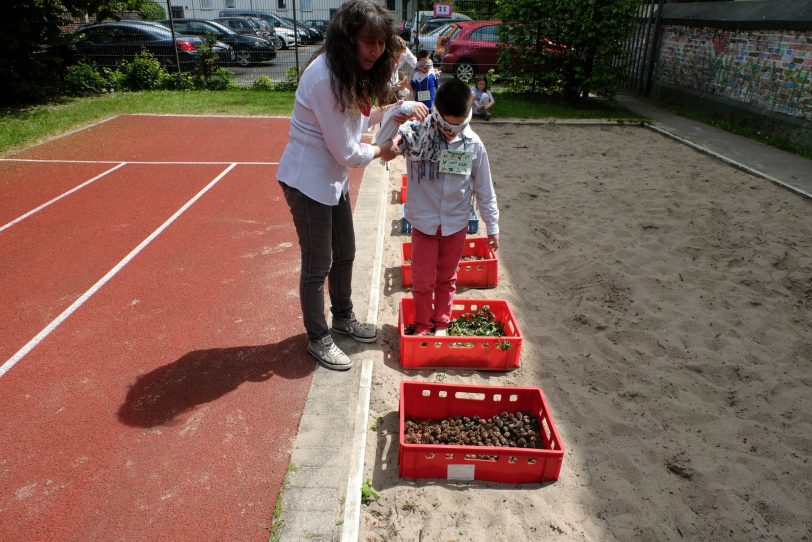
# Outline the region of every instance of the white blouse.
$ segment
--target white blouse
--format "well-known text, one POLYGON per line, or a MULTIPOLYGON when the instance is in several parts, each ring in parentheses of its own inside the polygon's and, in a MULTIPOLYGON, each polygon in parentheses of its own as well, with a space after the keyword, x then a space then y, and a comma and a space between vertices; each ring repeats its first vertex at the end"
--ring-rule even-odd
POLYGON ((367 128, 368 118, 360 114, 340 110, 340 106, 333 93, 330 81, 330 72, 324 55, 320 55, 304 70, 296 92, 288 143, 280 161, 277 178, 289 186, 297 189, 312 199, 327 205, 336 205, 342 194, 348 191, 348 168, 367 166, 374 158, 374 146, 360 142, 362 131, 367 128))

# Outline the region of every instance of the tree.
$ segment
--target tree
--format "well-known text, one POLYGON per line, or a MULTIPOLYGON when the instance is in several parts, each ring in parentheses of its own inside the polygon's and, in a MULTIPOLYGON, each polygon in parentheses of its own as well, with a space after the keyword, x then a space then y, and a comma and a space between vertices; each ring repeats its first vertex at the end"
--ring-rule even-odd
POLYGON ((634 12, 640 0, 497 0, 497 15, 503 22, 500 31, 504 45, 500 55, 500 67, 502 74, 529 87, 534 91, 539 87, 557 92, 569 101, 576 102, 594 92, 609 97, 614 96, 619 85, 619 70, 611 66, 623 53, 623 44, 632 29, 634 12))
POLYGON ((0 79, 3 83, 0 95, 0 105, 12 105, 39 101, 59 91, 59 76, 64 68, 62 58, 56 53, 64 48, 68 40, 61 28, 70 23, 70 17, 82 17, 86 15, 99 19, 116 18, 123 10, 132 9, 138 10, 146 0, 6 0, 0 24, 0 34, 3 38, 0 42, 0 79))
POLYGON ((146 0, 142 4, 138 10, 141 18, 145 20, 161 20, 167 18, 166 12, 164 7, 154 1, 146 0))

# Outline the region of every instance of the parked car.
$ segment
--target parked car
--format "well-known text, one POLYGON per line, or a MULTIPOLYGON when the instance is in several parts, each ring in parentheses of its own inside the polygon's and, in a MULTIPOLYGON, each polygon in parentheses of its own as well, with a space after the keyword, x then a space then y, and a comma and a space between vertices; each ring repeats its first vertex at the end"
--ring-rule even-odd
MULTIPOLYGON (((323 33, 305 24, 301 21, 296 21, 295 25, 297 29, 304 32, 304 43, 316 43, 324 39, 323 33)), ((293 27, 294 23, 293 19, 286 17, 281 18, 293 27)))
POLYGON ((255 17, 248 17, 246 18, 256 25, 265 36, 272 36, 277 49, 278 50, 287 49, 290 44, 295 44, 294 39, 293 32, 287 29, 280 27, 276 29, 270 25, 263 19, 255 17))
MULTIPOLYGON (((254 63, 271 60, 276 57, 276 51, 275 44, 263 38, 238 33, 219 22, 202 19, 182 18, 173 20, 175 31, 184 34, 204 37, 209 34, 214 35, 216 39, 231 46, 234 50, 236 63, 241 66, 246 67, 254 63)), ((169 19, 158 22, 168 27, 170 23, 169 19)))
MULTIPOLYGON (((131 61, 143 50, 151 52, 166 70, 173 71, 177 69, 175 50, 182 70, 192 70, 199 55, 199 48, 205 41, 197 36, 177 34, 173 43, 171 31, 165 26, 152 21, 117 21, 86 25, 73 34, 71 43, 64 55, 69 63, 81 61, 103 67, 114 67, 123 61, 131 61)), ((230 46, 221 42, 216 42, 213 49, 222 63, 232 62, 235 58, 234 51, 230 46)))
POLYGON ((304 24, 310 27, 314 28, 318 30, 322 33, 323 38, 326 34, 327 28, 329 25, 330 20, 316 19, 304 20, 304 24))
POLYGON ((240 34, 256 36, 267 40, 277 44, 275 33, 269 26, 258 19, 250 17, 225 17, 212 19, 226 26, 240 34))
POLYGON ((430 30, 424 30, 424 26, 430 21, 436 21, 433 25, 438 23, 439 18, 447 22, 470 21, 470 17, 462 13, 453 12, 450 17, 438 18, 434 17, 433 11, 420 11, 415 13, 411 21, 411 33, 409 41, 417 47, 419 35, 430 30))
POLYGON ((301 29, 295 34, 291 25, 277 15, 259 10, 234 8, 224 9, 219 12, 219 17, 238 16, 244 16, 255 17, 264 20, 269 26, 273 28, 277 35, 281 35, 284 40, 284 45, 281 49, 285 49, 289 46, 293 46, 298 40, 298 43, 304 43, 308 33, 301 29), (292 39, 288 39, 287 34, 289 33, 292 39), (286 28, 289 32, 284 32, 286 28))
POLYGON ((297 38, 294 32, 291 28, 281 26, 274 28, 278 39, 281 44, 281 49, 287 49, 290 47, 294 47, 298 44, 304 43, 301 37, 297 38))
POLYGON ((403 21, 401 28, 401 37, 409 43, 412 43, 412 34, 416 32, 423 23, 434 16, 434 11, 416 11, 412 17, 403 21))
POLYGON ((452 35, 446 43, 445 50, 442 60, 442 70, 466 82, 471 81, 476 74, 486 73, 489 69, 496 68, 498 64, 498 46, 501 41, 497 33, 498 28, 501 23, 497 20, 489 21, 463 22, 454 23, 458 29, 452 35))
POLYGON ((439 66, 440 63, 445 52, 446 45, 456 34, 461 28, 457 25, 452 23, 439 33, 436 40, 436 44, 433 56, 434 62, 439 66))
POLYGON ((429 55, 433 58, 438 44, 438 39, 451 27, 451 23, 447 22, 442 26, 436 27, 429 33, 421 33, 418 38, 418 43, 416 46, 416 51, 424 50, 428 51, 429 55))
MULTIPOLYGON (((491 69, 498 68, 499 47, 504 46, 510 47, 510 43, 504 44, 498 34, 499 27, 502 23, 498 20, 488 21, 463 21, 452 24, 455 28, 445 40, 443 56, 441 61, 442 71, 450 73, 459 79, 469 83, 476 75, 486 73, 491 69)), ((557 44, 547 39, 542 39, 536 45, 541 48, 561 52, 565 49, 565 45, 557 44)))
POLYGON ((442 18, 436 18, 430 19, 424 23, 422 27, 419 30, 419 35, 431 33, 435 31, 439 28, 460 20, 471 20, 465 16, 461 16, 466 18, 450 18, 446 17, 442 18))

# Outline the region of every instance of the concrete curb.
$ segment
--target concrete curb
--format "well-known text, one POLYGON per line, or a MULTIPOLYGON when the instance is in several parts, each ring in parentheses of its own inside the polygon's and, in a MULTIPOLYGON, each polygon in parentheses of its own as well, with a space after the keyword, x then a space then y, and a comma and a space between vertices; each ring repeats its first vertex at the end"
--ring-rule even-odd
MULTIPOLYGON (((335 337, 336 342, 354 362, 354 368, 346 373, 338 373, 318 366, 315 372, 289 462, 296 467, 289 472, 280 494, 282 512, 273 531, 284 541, 356 541, 358 537, 366 439, 373 364, 384 355, 375 344, 365 345, 346 338, 335 337)), ((365 170, 354 213, 356 236, 356 262, 353 275, 353 296, 356 314, 367 316, 367 321, 377 323, 382 257, 385 240, 385 219, 389 174, 386 166, 375 160, 365 170)))
POLYGON ((698 151, 720 160, 736 168, 774 183, 782 187, 808 198, 812 198, 812 193, 807 192, 801 188, 765 173, 712 150, 708 148, 681 137, 661 127, 651 124, 647 124, 648 128, 667 137, 684 144, 698 151))

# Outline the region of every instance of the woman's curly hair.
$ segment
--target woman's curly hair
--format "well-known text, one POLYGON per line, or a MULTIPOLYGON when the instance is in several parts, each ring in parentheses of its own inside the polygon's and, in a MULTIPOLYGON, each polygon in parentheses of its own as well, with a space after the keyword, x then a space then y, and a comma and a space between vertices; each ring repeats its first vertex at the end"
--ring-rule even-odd
POLYGON ((391 103, 393 94, 389 84, 395 65, 396 35, 394 18, 390 12, 375 0, 350 0, 341 6, 328 26, 325 42, 315 56, 324 51, 331 76, 331 84, 333 92, 343 111, 358 112, 362 103, 370 103, 376 105, 391 103), (371 35, 385 41, 385 50, 370 70, 364 71, 359 64, 357 58, 357 34, 362 28, 371 35))

